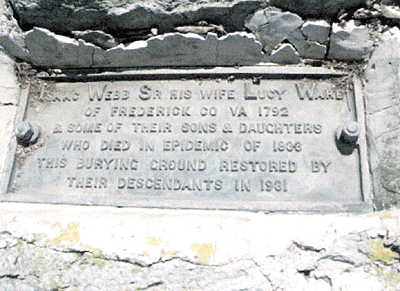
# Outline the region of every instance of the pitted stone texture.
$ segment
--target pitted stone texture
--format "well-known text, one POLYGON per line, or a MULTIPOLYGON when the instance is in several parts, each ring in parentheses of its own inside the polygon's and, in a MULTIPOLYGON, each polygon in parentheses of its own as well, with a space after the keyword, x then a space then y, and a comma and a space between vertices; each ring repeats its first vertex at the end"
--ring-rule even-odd
POLYGON ((399 107, 400 101, 399 89, 400 83, 399 77, 400 67, 400 30, 397 28, 391 28, 383 34, 380 43, 372 55, 365 73, 365 87, 367 122, 367 126, 369 137, 370 159, 370 163, 373 174, 373 181, 375 193, 375 203, 378 208, 389 207, 391 204, 400 202, 400 178, 398 165, 400 161, 400 111, 399 107))
POLYGON ((32 30, 27 32, 25 37, 27 49, 29 50, 29 60, 36 65, 51 67, 91 67, 93 64, 93 56, 96 50, 102 50, 92 44, 87 43, 82 40, 78 40, 55 34, 43 28, 35 28, 32 30))
POLYGON ((269 61, 280 63, 299 63, 298 55, 303 58, 310 59, 324 59, 326 55, 327 45, 330 29, 330 25, 325 21, 310 20, 303 22, 299 16, 292 13, 284 12, 276 8, 266 8, 268 9, 258 11, 251 17, 246 20, 245 26, 253 32, 258 40, 263 44, 263 48, 267 55, 278 53, 279 58, 271 57, 269 61), (282 59, 285 56, 280 52, 282 47, 290 51, 286 62, 282 59), (289 50, 286 44, 281 43, 288 42, 295 47, 296 52, 289 50))
POLYGON ((4 176, 5 170, 6 160, 13 156, 10 152, 10 142, 12 138, 14 127, 14 121, 17 110, 17 106, 19 101, 18 99, 20 92, 19 84, 15 75, 14 66, 14 60, 7 55, 0 46, 0 70, 1 74, 0 89, 0 145, 1 149, 0 154, 0 171, 4 176))
POLYGON ((103 49, 109 49, 117 46, 118 44, 114 38, 112 36, 101 31, 95 30, 89 30, 85 31, 72 31, 72 33, 76 39, 81 39, 89 43, 91 43, 102 48, 103 49))
POLYGON ((172 31, 174 27, 181 25, 192 24, 202 20, 217 24, 222 24, 228 32, 241 31, 243 27, 243 19, 251 13, 268 5, 276 6, 303 16, 323 18, 335 16, 341 11, 362 5, 366 0, 331 0, 327 1, 311 0, 224 0, 217 1, 209 0, 175 0, 171 1, 151 0, 113 0, 109 1, 103 0, 89 0, 85 1, 71 0, 67 1, 49 0, 11 0, 22 26, 29 29, 33 26, 43 27, 55 32, 69 32, 73 30, 99 29, 109 33, 156 27, 162 32, 172 31))
POLYGON ((13 12, 7 1, 8 0, 0 0, 0 46, 4 48, 10 56, 17 57, 22 59, 26 58, 27 53, 25 49, 25 44, 23 35, 22 31, 18 25, 17 21, 13 18, 13 12))
POLYGON ((304 22, 304 23, 300 29, 306 40, 313 42, 311 41, 317 42, 320 44, 327 44, 331 26, 330 25, 327 21, 323 20, 309 20, 304 22))
POLYGON ((287 43, 284 43, 279 46, 276 50, 272 51, 271 56, 267 59, 271 62, 282 64, 297 64, 301 62, 301 60, 300 56, 292 45, 287 43))
POLYGON ((302 33, 301 29, 298 29, 292 33, 289 37, 288 39, 290 43, 294 46, 299 54, 302 58, 311 59, 324 59, 326 54, 327 47, 319 42, 307 40, 306 36, 302 33))
POLYGON ((0 106, 6 105, 17 105, 19 96, 19 86, 17 78, 15 73, 14 66, 14 61, 0 46, 0 70, 1 74, 0 91, 0 106))
POLYGON ((271 0, 270 4, 281 8, 285 10, 288 10, 298 14, 304 17, 325 18, 333 17, 338 15, 341 11, 356 7, 361 6, 365 4, 366 0, 327 0, 323 1, 317 0, 271 0))
POLYGON ((260 16, 260 12, 255 13, 255 15, 246 22, 246 26, 253 31, 257 38, 262 44, 264 49, 267 53, 271 53, 275 49, 279 46, 278 45, 288 38, 291 34, 293 32, 301 26, 303 22, 301 18, 297 15, 289 12, 283 12, 279 9, 273 8, 268 8, 263 11, 264 16, 260 16))
POLYGON ((399 254, 396 248, 400 237, 400 209, 366 214, 315 215, 264 214, 224 211, 189 211, 146 209, 118 209, 110 207, 55 206, 2 203, 0 221, 0 289, 23 290, 144 290, 263 290, 327 290, 331 291, 348 290, 399 290, 399 254))
POLYGON ((92 44, 58 35, 42 28, 36 28, 26 33, 26 41, 30 54, 30 60, 35 64, 49 67, 64 68, 109 67, 138 67, 161 66, 199 66, 222 65, 247 65, 259 63, 263 60, 262 46, 251 34, 243 32, 232 33, 219 38, 213 33, 209 33, 205 38, 199 35, 191 33, 186 34, 176 33, 169 33, 151 38, 146 41, 137 41, 127 45, 122 44, 106 51, 92 44))
POLYGON ((366 27, 361 25, 357 25, 352 19, 343 26, 336 23, 333 24, 330 42, 329 58, 336 60, 344 60, 348 61, 359 60, 363 60, 369 56, 373 49, 373 41, 370 39, 368 31, 366 27))
POLYGON ((148 29, 157 26, 161 32, 173 31, 176 26, 195 23, 202 20, 217 24, 222 24, 227 31, 243 30, 243 20, 246 16, 260 8, 265 6, 266 0, 248 0, 196 1, 186 0, 180 1, 140 0, 113 0, 109 1, 103 0, 89 0, 85 1, 71 0, 67 1, 49 0, 11 0, 22 26, 28 28, 35 26, 43 27, 55 32, 64 33, 76 30, 99 29, 108 33, 124 33, 141 29, 148 29))
POLYGON ((229 34, 218 39, 217 48, 216 64, 237 65, 247 65, 258 63, 262 61, 264 57, 262 51, 262 47, 261 45, 252 34, 247 33, 243 32, 238 32, 229 34))

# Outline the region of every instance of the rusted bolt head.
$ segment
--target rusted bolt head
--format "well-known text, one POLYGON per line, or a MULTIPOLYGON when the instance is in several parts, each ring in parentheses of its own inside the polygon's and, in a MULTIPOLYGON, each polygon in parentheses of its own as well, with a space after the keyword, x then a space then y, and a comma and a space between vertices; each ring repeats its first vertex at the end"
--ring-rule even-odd
POLYGON ((18 143, 25 145, 27 145, 35 143, 39 137, 41 131, 39 126, 35 124, 32 125, 32 124, 26 121, 24 121, 19 123, 16 127, 15 131, 18 143))
POLYGON ((357 141, 360 134, 360 127, 358 123, 353 121, 350 121, 345 124, 342 129, 340 139, 347 143, 354 143, 357 141))

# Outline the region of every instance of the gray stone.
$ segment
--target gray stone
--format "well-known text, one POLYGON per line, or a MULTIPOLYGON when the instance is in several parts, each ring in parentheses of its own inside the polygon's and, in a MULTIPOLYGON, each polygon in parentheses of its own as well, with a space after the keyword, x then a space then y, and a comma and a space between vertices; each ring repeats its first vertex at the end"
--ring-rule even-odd
MULTIPOLYGON (((266 23, 253 30, 253 32, 256 36, 258 40, 262 43, 264 50, 269 53, 290 36, 290 34, 300 27, 303 22, 301 18, 297 15, 289 12, 282 12, 281 10, 274 8, 268 8, 264 10, 264 14, 266 19, 266 23)), ((255 21, 252 18, 248 20, 249 28, 252 27, 254 28, 261 17, 257 13, 255 21)))
POLYGON ((320 18, 337 16, 341 11, 349 9, 363 5, 367 1, 363 0, 328 0, 324 1, 316 0, 271 0, 270 4, 281 8, 287 10, 291 11, 300 15, 304 17, 316 17, 320 18))
POLYGON ((365 73, 365 87, 367 122, 368 136, 370 143, 370 162, 374 188, 375 202, 376 208, 384 208, 396 203, 400 200, 400 190, 398 186, 398 170, 397 165, 400 159, 400 112, 398 107, 399 101, 399 90, 400 82, 398 77, 400 66, 400 30, 396 27, 390 29, 383 33, 379 45, 375 50, 372 55, 365 73))
POLYGON ((291 44, 285 43, 279 46, 276 50, 272 51, 271 56, 267 59, 271 62, 282 64, 297 64, 301 62, 301 60, 300 56, 293 46, 291 44))
MULTIPOLYGON (((245 27, 254 32, 255 31, 257 30, 262 26, 266 24, 267 24, 268 20, 265 14, 265 10, 258 10, 257 12, 252 15, 249 16, 245 21, 245 27)), ((280 11, 279 10, 275 10, 277 11, 277 13, 278 15, 280 11)))
POLYGON ((329 58, 336 60, 344 60, 348 61, 357 60, 362 60, 369 56, 373 49, 373 42, 370 38, 367 28, 365 26, 357 25, 352 19, 343 26, 336 23, 333 24, 330 42, 329 58))
POLYGON ((89 67, 93 66, 93 56, 96 50, 102 50, 92 44, 87 43, 82 40, 77 40, 63 36, 57 35, 43 28, 35 28, 27 32, 25 36, 26 44, 29 51, 29 58, 32 63, 43 66, 52 67, 89 67))
POLYGON ((16 74, 14 68, 15 63, 13 59, 0 47, 0 69, 2 76, 1 75, 0 92, 0 106, 5 105, 15 105, 18 103, 19 95, 19 86, 16 74))
POLYGON ((327 47, 319 42, 307 40, 305 35, 299 30, 301 29, 298 29, 292 33, 288 38, 289 42, 294 46, 302 58, 311 59, 324 59, 326 54, 327 47))
POLYGON ((384 17, 392 19, 400 19, 400 9, 398 6, 388 5, 381 5, 381 12, 384 17))
POLYGON ((191 33, 186 34, 176 33, 169 33, 153 37, 145 41, 137 41, 126 45, 122 44, 105 51, 94 45, 81 40, 77 40, 63 36, 57 35, 43 28, 36 28, 26 33, 26 42, 30 53, 29 57, 34 64, 50 67, 64 68, 105 67, 127 67, 134 66, 138 67, 157 66, 181 66, 185 65, 196 66, 247 64, 255 64, 263 60, 262 46, 251 33, 240 32, 229 34, 218 38, 216 34, 210 33, 205 37, 191 33))
POLYGON ((216 34, 210 34, 205 38, 195 34, 170 33, 151 38, 147 41, 137 41, 125 46, 121 45, 108 51, 106 56, 107 62, 113 66, 153 66, 157 65, 161 66, 176 65, 192 65, 196 64, 201 65, 209 65, 215 63, 216 59, 216 45, 218 40, 216 34))
POLYGON ((330 25, 327 21, 323 20, 309 20, 304 22, 303 26, 300 28, 305 37, 308 41, 313 41, 317 42, 321 44, 327 44, 330 31, 330 25))
POLYGON ((218 1, 208 0, 159 1, 155 0, 146 1, 142 0, 115 0, 111 1, 101 0, 74 1, 62 2, 55 0, 11 0, 22 26, 27 27, 37 26, 47 28, 52 31, 65 33, 75 30, 100 29, 108 33, 116 33, 122 30, 126 31, 146 28, 157 27, 164 31, 172 31, 175 26, 193 24, 201 20, 214 21, 224 26, 227 31, 242 30, 245 17, 258 9, 263 8, 267 5, 272 5, 308 17, 335 17, 340 11, 363 5, 366 0, 330 0, 326 1, 310 0, 225 0, 218 1))
POLYGON ((140 29, 148 29, 156 26, 163 32, 172 32, 175 26, 190 25, 202 20, 220 23, 229 31, 242 30, 245 17, 265 5, 265 0, 239 0, 205 1, 201 0, 165 1, 152 0, 148 1, 138 0, 115 0, 111 1, 101 0, 74 1, 62 2, 55 0, 11 0, 13 6, 23 27, 36 26, 46 28, 52 31, 65 33, 75 30, 99 29, 108 33, 121 34, 140 29))
POLYGON ((248 33, 242 32, 238 32, 229 34, 218 39, 217 46, 217 53, 216 64, 233 65, 247 65, 254 64, 260 62, 263 58, 262 49, 262 45, 255 39, 254 35, 248 33))
POLYGON ((5 0, 0 0, 0 46, 4 48, 11 56, 23 59, 26 57, 27 53, 25 47, 24 37, 22 31, 18 25, 17 21, 14 19, 12 10, 7 1, 5 0))
POLYGON ((76 39, 81 39, 89 43, 91 43, 100 47, 104 49, 109 49, 117 46, 118 44, 114 38, 109 34, 104 33, 103 31, 95 30, 88 30, 86 31, 72 31, 72 33, 76 39))

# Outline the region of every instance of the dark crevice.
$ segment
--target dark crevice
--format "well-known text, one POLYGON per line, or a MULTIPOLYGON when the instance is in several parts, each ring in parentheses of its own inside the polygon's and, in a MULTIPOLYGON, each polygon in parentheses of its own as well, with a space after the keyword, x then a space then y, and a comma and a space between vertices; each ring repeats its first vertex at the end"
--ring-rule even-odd
POLYGON ((136 290, 147 290, 153 287, 159 286, 165 283, 162 281, 158 281, 153 283, 152 283, 145 287, 141 288, 137 288, 136 290))
POLYGON ((297 242, 293 241, 293 244, 300 249, 304 251, 310 251, 320 253, 318 252, 325 251, 325 248, 316 248, 312 246, 304 245, 297 242))
POLYGON ((6 1, 6 5, 8 5, 11 9, 13 14, 13 18, 16 19, 17 22, 20 23, 19 15, 18 15, 14 6, 12 2, 13 1, 7 0, 6 1))
POLYGON ((326 51, 324 59, 327 60, 328 60, 329 55, 330 51, 331 43, 331 39, 333 28, 333 21, 330 21, 330 29, 328 35, 326 47, 326 51))
POLYGON ((355 263, 349 259, 341 255, 328 255, 318 259, 321 260, 329 260, 337 262, 345 263, 354 266, 355 264, 355 263))
POLYGON ((9 279, 18 279, 22 280, 24 279, 20 279, 20 275, 18 274, 6 274, 4 275, 0 275, 0 279, 8 278, 9 279))
POLYGON ((298 270, 298 274, 299 273, 305 276, 306 277, 310 277, 311 272, 315 270, 312 269, 308 269, 304 270, 298 270))
POLYGON ((17 104, 10 102, 5 102, 7 103, 0 102, 0 106, 14 106, 17 104))
POLYGON ((326 276, 315 276, 313 277, 317 280, 322 280, 326 282, 331 286, 329 287, 333 287, 332 279, 330 277, 326 276))

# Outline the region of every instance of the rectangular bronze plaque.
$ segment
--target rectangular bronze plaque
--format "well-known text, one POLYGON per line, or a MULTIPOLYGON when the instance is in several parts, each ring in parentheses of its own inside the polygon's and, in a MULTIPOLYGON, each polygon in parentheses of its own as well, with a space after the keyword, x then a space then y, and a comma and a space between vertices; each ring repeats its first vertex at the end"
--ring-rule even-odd
POLYGON ((36 144, 24 148, 20 144, 16 148, 16 158, 10 162, 12 175, 6 183, 7 192, 2 201, 176 208, 225 209, 280 211, 360 211, 372 208, 369 196, 363 106, 358 82, 348 76, 323 70, 297 69, 288 70, 266 67, 236 68, 201 70, 169 70, 139 71, 121 74, 102 74, 66 76, 47 80, 39 94, 27 93, 27 106, 20 118, 41 127, 41 135, 36 144), (356 144, 341 140, 341 129, 352 120, 359 124, 361 132, 356 144))

